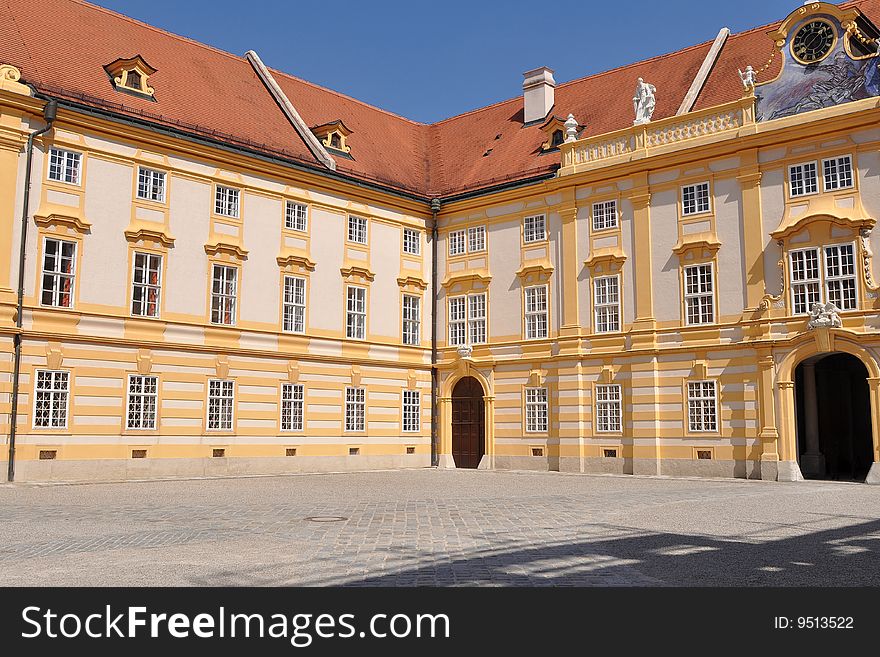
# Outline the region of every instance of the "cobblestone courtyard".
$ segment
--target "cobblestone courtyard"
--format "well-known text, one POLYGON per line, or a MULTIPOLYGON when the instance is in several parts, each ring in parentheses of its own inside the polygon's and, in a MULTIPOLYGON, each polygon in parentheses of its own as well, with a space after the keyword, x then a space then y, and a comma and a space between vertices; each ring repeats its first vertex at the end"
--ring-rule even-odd
POLYGON ((880 487, 843 483, 817 482, 788 484, 731 480, 695 480, 530 473, 420 470, 253 478, 73 485, 0 484, 0 585, 523 585, 880 585, 880 487))

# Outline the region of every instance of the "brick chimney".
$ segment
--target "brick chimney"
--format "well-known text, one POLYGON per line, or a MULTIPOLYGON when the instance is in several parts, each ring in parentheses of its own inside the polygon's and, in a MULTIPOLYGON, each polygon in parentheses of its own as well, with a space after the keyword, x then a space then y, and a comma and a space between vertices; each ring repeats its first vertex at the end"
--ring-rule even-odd
POLYGON ((547 67, 540 67, 524 73, 523 89, 524 93, 524 123, 529 123, 537 121, 544 121, 554 104, 554 92, 556 84, 553 75, 553 70, 547 67))

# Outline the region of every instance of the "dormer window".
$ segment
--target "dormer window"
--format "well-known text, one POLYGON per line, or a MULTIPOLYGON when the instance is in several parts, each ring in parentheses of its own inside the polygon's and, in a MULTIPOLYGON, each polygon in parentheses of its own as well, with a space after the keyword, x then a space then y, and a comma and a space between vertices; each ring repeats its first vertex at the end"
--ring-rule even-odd
POLYGON ((565 142, 565 119, 555 116, 550 116, 545 123, 541 126, 541 130, 546 134, 546 140, 541 146, 541 150, 545 152, 558 149, 565 142))
POLYGON ((148 85, 148 77, 157 71, 138 55, 128 59, 119 59, 104 67, 116 89, 120 91, 132 93, 152 98, 154 94, 154 89, 148 85))
POLYGON ((318 137, 324 147, 340 155, 348 155, 351 149, 346 142, 347 137, 352 133, 341 120, 338 120, 310 128, 317 138, 318 137))
POLYGON ((561 128, 553 131, 551 139, 551 147, 555 148, 561 145, 564 141, 564 134, 561 128))

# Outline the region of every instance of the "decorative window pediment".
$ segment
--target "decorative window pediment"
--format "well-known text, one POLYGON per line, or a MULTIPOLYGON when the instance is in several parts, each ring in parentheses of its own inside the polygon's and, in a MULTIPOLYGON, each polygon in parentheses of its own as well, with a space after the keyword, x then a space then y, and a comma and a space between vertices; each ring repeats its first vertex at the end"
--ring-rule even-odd
POLYGON ((156 69, 149 65, 139 54, 129 59, 118 59, 104 67, 117 90, 133 93, 152 98, 154 97, 154 89, 148 85, 148 77, 155 73, 156 69))
POLYGON ((612 272, 620 271, 626 259, 626 255, 622 251, 619 246, 610 247, 595 248, 590 252, 589 256, 584 262, 585 267, 593 273, 612 272))
POLYGON ((355 283, 359 279, 364 282, 370 282, 375 279, 375 275, 369 268, 357 265, 351 265, 347 267, 342 267, 340 270, 343 278, 355 283))
POLYGON ((721 244, 714 232, 701 232, 692 234, 683 234, 675 245, 672 250, 682 259, 699 259, 711 257, 717 252, 721 244), (690 254, 692 258, 685 258, 690 254))
POLYGON ((319 139, 324 147, 342 154, 349 154, 351 149, 346 143, 347 137, 352 133, 341 120, 337 120, 310 128, 311 130, 319 139))
POLYGON ((220 258, 231 261, 236 261, 241 262, 247 259, 248 251, 238 244, 218 240, 205 244, 205 251, 207 255, 220 258))
POLYGON ((280 255, 276 259, 279 266, 286 271, 291 272, 310 272, 315 270, 316 264, 305 255, 299 252, 288 249, 284 249, 280 255))

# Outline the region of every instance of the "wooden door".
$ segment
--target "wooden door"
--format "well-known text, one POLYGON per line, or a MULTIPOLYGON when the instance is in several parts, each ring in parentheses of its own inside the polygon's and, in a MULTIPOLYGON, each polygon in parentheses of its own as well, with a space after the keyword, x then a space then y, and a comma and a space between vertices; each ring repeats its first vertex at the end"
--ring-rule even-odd
POLYGON ((477 468, 485 451, 484 420, 485 413, 482 387, 478 381, 472 377, 465 377, 459 381, 453 389, 452 400, 452 444, 453 458, 457 468, 477 468))

